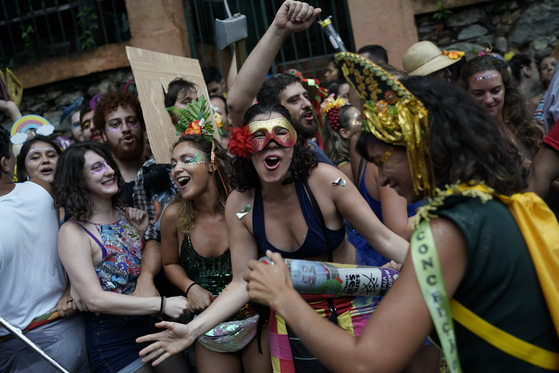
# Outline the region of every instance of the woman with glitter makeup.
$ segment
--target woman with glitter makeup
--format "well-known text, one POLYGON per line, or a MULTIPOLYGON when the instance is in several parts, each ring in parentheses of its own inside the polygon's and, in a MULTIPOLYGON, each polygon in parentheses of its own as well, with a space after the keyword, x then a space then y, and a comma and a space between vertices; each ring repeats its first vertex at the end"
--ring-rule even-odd
POLYGON ((17 173, 18 181, 22 181, 38 178, 50 184, 53 182, 55 174, 57 161, 61 153, 61 151, 57 144, 46 136, 36 135, 35 137, 26 141, 21 148, 20 153, 17 158, 17 173))
MULTIPOLYGON (((53 184, 54 202, 56 207, 66 207, 73 217, 60 228, 58 239, 59 256, 70 278, 72 301, 80 311, 86 311, 86 328, 87 346, 91 364, 95 372, 154 372, 153 368, 142 363, 137 357, 141 346, 135 343, 136 337, 151 331, 155 321, 150 315, 158 313, 177 318, 190 310, 186 298, 179 296, 170 298, 133 296, 139 279, 143 242, 142 236, 148 225, 147 213, 137 209, 123 207, 121 200, 124 181, 108 148, 95 142, 83 142, 71 146, 62 153, 57 166, 57 171, 53 184)), ((187 370, 188 366, 184 356, 178 355, 159 371, 187 370)))
MULTIPOLYGON (((234 158, 236 190, 231 193, 228 199, 225 212, 233 269, 232 281, 215 301, 197 318, 187 325, 182 325, 164 322, 157 325, 169 329, 161 333, 140 338, 139 342, 154 340, 158 341, 142 351, 142 355, 154 351, 146 360, 162 354, 155 364, 190 345, 197 337, 232 315, 249 300, 243 275, 250 259, 257 259, 267 248, 292 258, 354 264, 356 259, 355 247, 348 242, 344 226, 344 217, 386 257, 400 262, 406 254, 409 244, 380 223, 352 183, 345 182, 343 172, 331 166, 317 163, 316 157, 305 149, 302 141, 293 128, 289 112, 279 104, 264 106, 256 104, 247 110, 242 127, 232 131, 229 149, 234 158)), ((307 297, 317 311, 352 334, 358 335, 366 318, 375 310, 376 302, 372 297, 337 297, 317 295, 307 297)), ((324 368, 317 361, 308 356, 303 359, 292 351, 300 351, 301 346, 295 337, 288 338, 289 330, 280 316, 271 311, 268 328, 274 373, 296 369, 311 372, 324 368)))
MULTIPOLYGON (((232 277, 231 256, 224 213, 226 201, 230 191, 229 179, 231 172, 231 159, 227 153, 211 135, 207 136, 188 134, 181 137, 173 147, 171 162, 171 176, 179 191, 176 202, 168 206, 163 213, 161 225, 161 240, 162 262, 166 277, 179 289, 185 293, 193 312, 198 314, 205 310, 230 282, 232 277)), ((231 317, 197 338, 195 350, 197 371, 201 373, 221 372, 242 373, 259 373, 271 372, 271 368, 266 328, 261 342, 263 354, 259 354, 256 335, 259 317, 253 304, 247 303, 238 309, 231 317)))
POLYGON ((347 76, 357 88, 364 103, 363 131, 357 145, 359 152, 368 160, 377 164, 383 184, 392 186, 411 203, 428 197, 428 203, 418 210, 417 226, 412 236, 410 249, 399 277, 368 322, 359 339, 345 333, 320 317, 304 302, 293 288, 293 282, 281 255, 270 251, 266 254, 275 265, 250 261, 252 272, 245 274, 250 299, 272 307, 285 318, 306 347, 333 372, 400 372, 428 335, 443 346, 448 372, 543 372, 559 370, 559 285, 554 277, 559 269, 559 224, 543 201, 533 194, 516 193, 525 186, 526 171, 521 167, 521 157, 512 142, 501 135, 486 113, 461 90, 427 77, 411 77, 398 82, 382 69, 357 55, 342 52, 335 57, 347 76), (398 99, 390 105, 382 98, 386 92, 397 93, 398 99), (358 83, 371 77, 374 82, 366 86, 358 83))
POLYGON ((545 133, 530 117, 523 98, 514 80, 507 70, 507 66, 505 62, 490 55, 481 55, 467 62, 461 71, 461 83, 475 100, 484 107, 487 112, 494 120, 503 136, 514 142, 520 151, 528 160, 532 160, 541 145, 545 133))

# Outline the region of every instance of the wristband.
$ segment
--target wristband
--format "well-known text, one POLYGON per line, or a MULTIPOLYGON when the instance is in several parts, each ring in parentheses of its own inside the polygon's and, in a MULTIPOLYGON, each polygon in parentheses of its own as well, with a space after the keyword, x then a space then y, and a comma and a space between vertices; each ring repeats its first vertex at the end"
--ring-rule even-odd
POLYGON ((165 301, 165 297, 163 296, 161 296, 161 301, 159 313, 162 314, 163 314, 164 310, 165 301))
POLYGON ((187 289, 185 293, 185 297, 188 299, 188 293, 192 286, 197 285, 196 281, 195 283, 194 281, 187 289))

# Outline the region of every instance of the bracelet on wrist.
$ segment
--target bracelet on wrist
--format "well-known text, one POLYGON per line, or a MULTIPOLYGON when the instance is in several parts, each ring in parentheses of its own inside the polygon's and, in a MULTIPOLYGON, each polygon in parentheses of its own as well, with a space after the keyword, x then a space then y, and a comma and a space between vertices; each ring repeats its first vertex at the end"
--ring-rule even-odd
POLYGON ((164 313, 165 305, 165 297, 163 296, 161 296, 161 301, 159 313, 162 314, 164 313))
POLYGON ((187 289, 185 292, 185 296, 188 300, 188 293, 189 291, 192 287, 193 286, 198 284, 195 282, 193 282, 187 289))

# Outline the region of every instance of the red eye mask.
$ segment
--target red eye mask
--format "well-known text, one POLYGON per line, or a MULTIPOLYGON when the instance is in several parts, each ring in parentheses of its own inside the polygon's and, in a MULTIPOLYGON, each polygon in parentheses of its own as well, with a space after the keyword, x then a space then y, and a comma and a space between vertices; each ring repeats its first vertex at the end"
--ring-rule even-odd
POLYGON ((257 132, 261 132, 265 133, 265 137, 260 135, 256 138, 253 136, 251 142, 253 149, 253 153, 261 151, 272 139, 280 145, 284 147, 292 147, 296 144, 297 136, 296 131, 288 120, 283 118, 270 119, 272 120, 254 122, 249 124, 249 132, 253 134, 257 132), (284 134, 276 135, 276 128, 282 128, 288 130, 288 132, 284 134))

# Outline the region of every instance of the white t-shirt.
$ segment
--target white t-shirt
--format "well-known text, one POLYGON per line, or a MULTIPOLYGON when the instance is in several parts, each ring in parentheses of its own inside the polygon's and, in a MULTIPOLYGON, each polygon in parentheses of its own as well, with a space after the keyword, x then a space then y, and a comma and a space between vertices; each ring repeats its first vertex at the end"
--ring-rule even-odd
MULTIPOLYGON (((58 255, 57 245, 58 229, 57 213, 53 206, 53 199, 44 188, 32 182, 16 183, 14 190, 0 198, 0 315, 14 326, 23 329, 29 325, 33 319, 54 309, 67 286, 66 274, 58 255)), ((4 328, 0 327, 0 336, 9 334, 4 328)))

